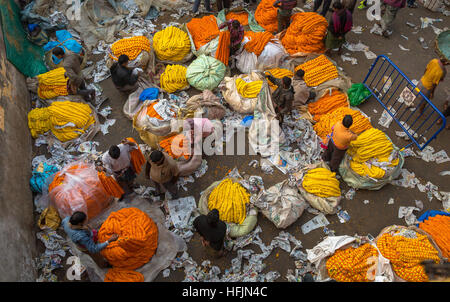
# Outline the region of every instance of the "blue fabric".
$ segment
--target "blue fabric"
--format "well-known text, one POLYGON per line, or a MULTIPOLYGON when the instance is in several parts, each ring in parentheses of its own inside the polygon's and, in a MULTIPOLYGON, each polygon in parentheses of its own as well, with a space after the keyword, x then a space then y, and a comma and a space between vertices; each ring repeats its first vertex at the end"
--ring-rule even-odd
MULTIPOLYGON (((77 54, 80 54, 82 50, 82 45, 76 41, 70 33, 66 30, 58 30, 60 31, 56 31, 56 35, 57 41, 51 41, 47 43, 44 47, 44 51, 46 52, 50 51, 56 47, 58 46, 62 48, 65 53, 66 53, 67 49, 77 54)), ((52 57, 55 64, 58 64, 62 61, 54 56, 52 57)))
POLYGON ((33 32, 38 26, 38 24, 28 24, 28 28, 29 32, 33 32))
POLYGON ((242 120, 241 125, 242 125, 246 127, 250 127, 254 118, 254 116, 247 116, 242 120))
MULTIPOLYGON (((450 216, 450 213, 445 212, 441 211, 434 210, 430 210, 421 215, 418 219, 419 222, 422 222, 426 220, 431 217, 437 216, 439 215, 450 216)), ((419 224, 416 225, 419 226, 419 224)))
POLYGON ((157 88, 146 88, 140 95, 139 100, 142 101, 158 99, 159 91, 159 89, 157 88))
POLYGON ((46 181, 50 176, 59 171, 59 170, 56 166, 47 165, 45 162, 43 172, 37 172, 35 169, 32 173, 32 176, 30 180, 30 185, 33 192, 37 193, 41 193, 43 189, 43 187, 46 182, 46 181))
POLYGON ((82 245, 92 254, 98 253, 102 250, 108 245, 106 242, 102 243, 95 243, 92 238, 93 235, 91 231, 85 230, 76 230, 72 229, 69 225, 69 221, 70 217, 67 217, 62 220, 62 224, 65 232, 74 243, 82 245))

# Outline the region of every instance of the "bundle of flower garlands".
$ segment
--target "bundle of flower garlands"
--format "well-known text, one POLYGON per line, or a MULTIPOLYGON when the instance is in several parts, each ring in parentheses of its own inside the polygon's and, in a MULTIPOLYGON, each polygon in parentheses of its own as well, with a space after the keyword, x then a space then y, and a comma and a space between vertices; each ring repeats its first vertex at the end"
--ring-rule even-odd
POLYGON ((385 175, 387 167, 394 167, 398 165, 399 161, 398 154, 394 149, 393 143, 390 140, 385 133, 380 130, 375 128, 371 128, 360 134, 357 139, 351 142, 347 154, 351 157, 350 166, 353 171, 362 176, 366 176, 377 179, 382 179, 385 175))
POLYGON ((261 0, 255 12, 255 19, 259 25, 265 29, 267 31, 272 32, 272 33, 277 31, 278 27, 277 16, 277 8, 273 6, 274 2, 273 0, 261 0))
POLYGON ((321 55, 316 58, 308 61, 304 63, 297 66, 294 71, 295 72, 300 69, 304 70, 305 73, 304 78, 305 81, 308 86, 313 87, 317 86, 329 80, 335 79, 339 76, 338 71, 335 65, 324 55, 321 55))
POLYGON ((246 31, 243 38, 247 38, 249 41, 244 45, 244 49, 248 51, 248 52, 252 52, 257 56, 259 56, 263 51, 266 45, 273 39, 274 39, 274 35, 270 32, 266 31, 264 32, 260 32, 246 31))
POLYGON ((262 88, 263 81, 257 81, 247 82, 241 78, 237 78, 236 81, 236 87, 238 92, 242 97, 247 98, 256 98, 260 92, 262 88))
POLYGON ((336 89, 331 92, 325 95, 321 98, 315 102, 308 104, 308 109, 309 113, 313 116, 314 121, 318 122, 321 118, 323 116, 326 114, 334 111, 341 107, 349 107, 348 99, 346 94, 336 89))
POLYGON ((294 14, 291 18, 291 23, 284 36, 281 40, 282 44, 288 53, 292 55, 299 53, 305 54, 310 53, 322 53, 325 51, 324 38, 327 32, 328 22, 323 16, 314 12, 303 12, 294 14))
MULTIPOLYGON (((290 78, 292 78, 294 74, 293 72, 287 69, 279 68, 274 68, 265 71, 265 74, 269 74, 278 79, 280 79, 286 76, 290 78)), ((270 81, 268 81, 268 83, 271 89, 274 90, 278 88, 275 84, 270 81)))
POLYGON ((415 232, 415 238, 411 238, 410 235, 404 236, 398 233, 394 234, 388 233, 383 234, 377 241, 376 244, 382 255, 389 260, 392 266, 393 270, 399 277, 408 282, 428 282, 428 277, 423 266, 421 263, 425 260, 432 260, 438 263, 440 259, 439 256, 439 252, 435 249, 426 236, 415 232))
POLYGON ((192 18, 186 25, 193 40, 194 41, 195 49, 198 50, 204 45, 210 42, 214 39, 219 35, 219 30, 215 16, 210 15, 199 18, 192 18))
POLYGON ((303 178, 302 186, 307 192, 320 197, 337 197, 341 196, 341 191, 339 186, 339 182, 336 178, 336 173, 332 172, 325 168, 316 168, 308 171, 303 178))
POLYGON ((226 14, 226 20, 237 20, 243 26, 249 25, 248 19, 249 15, 246 11, 234 12, 232 11, 226 14))
POLYGON ((433 217, 429 217, 424 221, 419 224, 420 229, 425 231, 432 236, 433 240, 434 240, 441 250, 444 257, 449 258, 450 256, 450 217, 443 215, 437 215, 433 217))
POLYGON ((136 59, 142 51, 150 51, 151 46, 150 42, 148 38, 144 36, 134 36, 136 37, 126 38, 122 39, 112 44, 111 47, 112 54, 109 55, 113 60, 117 61, 121 55, 127 55, 130 61, 136 59))
POLYGON ((339 282, 366 282, 370 281, 368 277, 370 276, 369 271, 374 266, 376 257, 378 256, 378 252, 376 248, 371 245, 368 243, 356 248, 352 247, 342 250, 338 250, 327 260, 326 265, 329 277, 339 282))
POLYGON ((226 222, 242 224, 246 217, 246 206, 249 202, 249 195, 243 186, 227 177, 215 188, 213 190, 209 196, 208 201, 208 206, 209 210, 216 209, 219 211, 220 219, 226 222))
POLYGON ((186 78, 186 74, 187 68, 181 65, 168 65, 165 70, 163 74, 161 74, 160 79, 161 88, 167 92, 172 93, 178 90, 182 90, 188 87, 189 85, 186 78))
POLYGON ((181 134, 175 134, 171 136, 160 141, 159 144, 165 151, 170 156, 175 159, 177 159, 181 157, 184 157, 184 159, 188 160, 190 156, 190 144, 188 140, 185 135, 181 134))
POLYGON ((66 70, 62 67, 61 67, 39 75, 37 77, 39 83, 37 93, 38 91, 38 96, 42 99, 51 99, 60 96, 65 96, 69 94, 68 89, 68 82, 69 78, 65 76, 66 70))
POLYGON ((153 45, 156 56, 160 60, 181 61, 190 53, 191 45, 188 34, 182 30, 178 28, 173 26, 169 26, 163 30, 158 32, 154 36, 153 41, 153 45))
POLYGON ((353 123, 350 129, 353 133, 359 134, 366 130, 372 128, 369 119, 362 115, 360 111, 351 109, 346 107, 340 107, 333 111, 321 116, 320 119, 313 127, 317 135, 324 140, 326 139, 326 136, 332 132, 332 127, 338 122, 343 120, 346 115, 351 115, 353 119, 353 123))

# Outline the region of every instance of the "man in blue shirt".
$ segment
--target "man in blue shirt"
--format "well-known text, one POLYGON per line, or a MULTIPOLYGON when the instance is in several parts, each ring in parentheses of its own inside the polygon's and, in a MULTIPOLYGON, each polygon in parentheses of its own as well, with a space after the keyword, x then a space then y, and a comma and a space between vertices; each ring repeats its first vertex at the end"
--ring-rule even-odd
POLYGON ((98 253, 108 246, 112 242, 118 240, 118 235, 116 234, 112 235, 106 242, 102 243, 97 242, 97 230, 92 230, 84 224, 87 222, 87 217, 85 213, 77 211, 77 212, 73 213, 71 217, 67 217, 63 219, 62 223, 64 230, 71 240, 78 246, 81 251, 86 252, 86 251, 92 254, 98 253))

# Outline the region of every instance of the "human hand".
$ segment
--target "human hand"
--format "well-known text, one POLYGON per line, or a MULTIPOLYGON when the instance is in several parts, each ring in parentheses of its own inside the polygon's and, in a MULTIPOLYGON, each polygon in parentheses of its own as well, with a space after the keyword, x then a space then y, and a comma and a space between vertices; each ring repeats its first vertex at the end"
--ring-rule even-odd
POLYGON ((117 234, 113 234, 109 239, 109 240, 107 241, 112 242, 116 241, 119 237, 117 234))

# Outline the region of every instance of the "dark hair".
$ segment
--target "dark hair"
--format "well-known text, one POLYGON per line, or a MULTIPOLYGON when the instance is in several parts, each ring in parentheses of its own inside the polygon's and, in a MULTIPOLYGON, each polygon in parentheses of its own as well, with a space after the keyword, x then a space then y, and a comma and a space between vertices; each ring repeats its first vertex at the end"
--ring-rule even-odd
POLYGON ((286 87, 289 87, 291 84, 291 79, 288 77, 286 76, 282 78, 283 85, 286 87))
POLYGON ((342 122, 345 127, 347 128, 351 127, 352 123, 353 125, 353 120, 351 115, 345 115, 344 119, 343 117, 343 122, 342 122))
POLYGON ((211 226, 215 227, 219 221, 219 211, 216 209, 212 209, 207 215, 207 223, 211 226))
POLYGON ((128 62, 129 61, 129 57, 127 55, 123 54, 124 55, 120 55, 118 59, 119 64, 121 65, 128 62))
POLYGON ((70 224, 74 225, 78 225, 82 223, 86 220, 87 217, 85 213, 84 212, 76 211, 71 215, 70 220, 69 219, 70 224))
POLYGON ((109 155, 114 159, 118 159, 120 156, 120 150, 118 146, 114 145, 109 148, 109 155))
POLYGON ((296 75, 299 77, 303 78, 305 74, 305 71, 302 69, 300 69, 296 71, 296 75))
POLYGON ((162 152, 158 150, 154 150, 150 155, 150 157, 151 161, 155 163, 160 161, 163 157, 163 153, 162 152))
POLYGON ((232 22, 232 26, 235 28, 237 28, 241 25, 239 21, 237 20, 233 20, 232 22))
POLYGON ((333 3, 332 8, 339 10, 344 8, 343 4, 341 2, 337 1, 333 3))
POLYGON ((54 54, 52 55, 59 56, 63 56, 65 55, 64 50, 60 47, 55 47, 52 52, 54 54))

